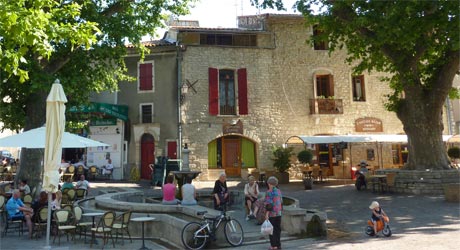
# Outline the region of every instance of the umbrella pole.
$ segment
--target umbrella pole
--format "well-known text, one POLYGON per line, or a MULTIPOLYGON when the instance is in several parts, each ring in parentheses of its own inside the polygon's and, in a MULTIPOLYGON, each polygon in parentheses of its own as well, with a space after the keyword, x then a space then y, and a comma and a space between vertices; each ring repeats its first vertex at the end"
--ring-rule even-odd
POLYGON ((46 244, 44 248, 45 249, 51 249, 50 242, 50 236, 51 218, 51 210, 52 210, 51 206, 52 200, 52 196, 51 192, 48 192, 48 209, 47 222, 46 239, 46 244))

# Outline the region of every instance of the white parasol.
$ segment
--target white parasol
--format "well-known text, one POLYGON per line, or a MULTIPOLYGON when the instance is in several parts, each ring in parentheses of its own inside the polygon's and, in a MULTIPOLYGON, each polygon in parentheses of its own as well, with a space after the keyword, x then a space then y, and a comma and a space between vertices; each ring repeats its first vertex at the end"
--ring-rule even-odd
POLYGON ((49 246, 51 215, 51 195, 58 190, 59 180, 60 176, 58 171, 62 152, 62 139, 65 128, 65 104, 67 100, 61 84, 60 84, 58 79, 56 79, 47 98, 46 109, 46 132, 44 158, 44 172, 43 189, 48 192, 48 211, 46 243, 49 246))

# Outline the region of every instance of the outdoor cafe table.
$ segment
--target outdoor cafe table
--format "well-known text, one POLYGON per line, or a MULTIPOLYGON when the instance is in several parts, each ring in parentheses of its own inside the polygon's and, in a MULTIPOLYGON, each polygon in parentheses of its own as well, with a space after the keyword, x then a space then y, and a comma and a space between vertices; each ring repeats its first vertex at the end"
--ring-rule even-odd
POLYGON ((386 175, 371 175, 370 178, 372 182, 373 190, 374 193, 376 191, 376 187, 378 188, 380 192, 383 192, 383 186, 386 182, 386 175))
MULTIPOLYGON (((83 213, 82 216, 88 217, 92 217, 92 226, 93 228, 96 227, 95 222, 95 217, 104 215, 104 212, 91 212, 87 213, 83 213)), ((98 244, 96 239, 95 238, 95 233, 96 232, 92 231, 92 238, 91 240, 93 244, 98 244)))
POLYGON ((131 221, 138 222, 142 222, 142 247, 138 250, 150 250, 145 245, 144 239, 145 241, 144 232, 144 223, 146 222, 153 221, 156 219, 153 217, 135 217, 137 218, 132 218, 131 221))

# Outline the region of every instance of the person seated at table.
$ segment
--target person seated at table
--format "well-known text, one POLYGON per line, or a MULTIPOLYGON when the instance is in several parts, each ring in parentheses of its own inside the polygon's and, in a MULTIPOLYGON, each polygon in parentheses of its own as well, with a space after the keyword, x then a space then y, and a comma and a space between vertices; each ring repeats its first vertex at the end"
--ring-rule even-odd
POLYGON ((32 193, 31 192, 31 191, 26 179, 24 179, 20 181, 19 188, 20 192, 23 192, 24 195, 32 193))
POLYGON ((61 209, 62 197, 62 193, 59 189, 53 196, 54 196, 53 201, 51 203, 52 209, 55 210, 57 209, 61 209))
POLYGON ((86 180, 85 179, 85 175, 81 174, 83 175, 80 175, 80 179, 77 183, 75 187, 77 189, 84 189, 88 191, 86 192, 89 192, 90 186, 89 182, 86 180))
POLYGON ((181 193, 182 195, 182 199, 181 204, 184 205, 195 205, 197 204, 196 197, 196 191, 195 187, 190 183, 192 183, 192 179, 188 177, 186 177, 186 182, 182 187, 181 193))
POLYGON ((68 189, 74 189, 74 186, 70 177, 66 177, 65 181, 64 179, 64 184, 62 185, 61 190, 68 189))
POLYGON ((166 181, 167 183, 163 185, 162 189, 163 193, 163 197, 162 204, 169 205, 175 205, 181 202, 175 198, 176 192, 176 186, 177 185, 173 184, 174 176, 170 175, 169 175, 166 181))
POLYGON ((253 206, 257 199, 259 193, 259 189, 258 185, 255 181, 255 177, 253 176, 249 176, 248 179, 248 183, 246 183, 244 188, 245 200, 248 210, 249 214, 248 212, 246 219, 247 220, 255 218, 255 214, 258 212, 254 213, 253 210, 253 206))
POLYGON ((110 159, 108 159, 108 163, 104 166, 103 166, 102 170, 102 174, 105 175, 110 175, 112 172, 114 167, 112 163, 112 160, 110 159))
POLYGON ((41 191, 39 197, 33 202, 31 206, 33 210, 35 215, 39 213, 37 212, 41 209, 40 208, 44 207, 48 205, 48 196, 46 192, 45 191, 41 191))
POLYGON ((215 181, 215 184, 213 189, 213 193, 214 209, 222 211, 224 210, 226 205, 229 200, 229 195, 227 186, 226 181, 226 175, 225 173, 221 173, 218 180, 215 181))
POLYGON ((33 215, 33 209, 31 208, 26 207, 20 198, 20 192, 17 188, 13 190, 12 198, 9 199, 6 205, 7 214, 9 219, 16 220, 25 220, 27 225, 29 234, 29 238, 32 238, 32 221, 31 219, 33 215))

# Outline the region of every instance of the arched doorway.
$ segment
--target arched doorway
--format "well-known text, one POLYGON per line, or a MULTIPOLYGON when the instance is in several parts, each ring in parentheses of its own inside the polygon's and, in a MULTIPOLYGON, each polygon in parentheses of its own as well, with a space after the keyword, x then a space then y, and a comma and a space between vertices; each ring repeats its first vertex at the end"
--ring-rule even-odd
POLYGON ((241 176, 241 168, 253 168, 257 167, 256 158, 256 143, 249 139, 238 135, 228 135, 215 139, 208 144, 208 164, 209 168, 223 168, 228 176, 241 176))
POLYGON ((141 179, 151 179, 151 168, 150 170, 149 164, 153 164, 154 162, 155 157, 154 152, 155 148, 154 141, 154 137, 150 134, 143 134, 141 138, 141 179))

